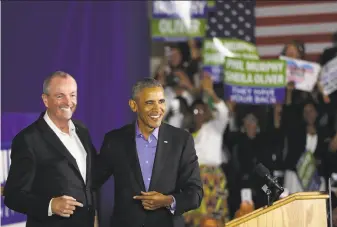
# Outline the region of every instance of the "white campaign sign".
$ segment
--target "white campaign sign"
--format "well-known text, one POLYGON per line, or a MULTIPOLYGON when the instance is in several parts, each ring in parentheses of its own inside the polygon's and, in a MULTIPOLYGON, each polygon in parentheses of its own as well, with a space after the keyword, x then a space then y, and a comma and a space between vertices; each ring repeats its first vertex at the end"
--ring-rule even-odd
POLYGON ((326 95, 330 95, 332 93, 337 90, 337 57, 335 57, 335 58, 331 60, 323 66, 321 73, 320 79, 320 83, 323 89, 323 93, 326 95))
POLYGON ((244 188, 242 189, 241 190, 241 201, 253 202, 252 196, 252 192, 250 188, 244 188))
POLYGON ((295 89, 310 92, 312 91, 318 79, 319 74, 321 69, 320 65, 314 62, 310 62, 287 57, 285 56, 280 56, 279 59, 284 60, 287 62, 287 82, 291 81, 295 82, 295 89))

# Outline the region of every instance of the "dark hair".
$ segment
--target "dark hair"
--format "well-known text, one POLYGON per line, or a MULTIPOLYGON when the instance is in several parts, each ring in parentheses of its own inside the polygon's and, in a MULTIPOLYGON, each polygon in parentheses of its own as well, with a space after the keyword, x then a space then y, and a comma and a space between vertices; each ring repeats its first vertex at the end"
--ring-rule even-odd
POLYGON ((162 87, 161 83, 153 78, 148 77, 139 81, 133 86, 132 91, 132 99, 135 100, 139 92, 144 89, 147 88, 162 87))
POLYGON ((206 105, 206 103, 201 99, 196 99, 191 105, 190 109, 192 110, 193 113, 194 108, 198 105, 206 105))
POLYGON ((181 113, 185 114, 186 113, 189 111, 189 106, 187 100, 183 97, 182 96, 179 96, 175 98, 178 99, 180 103, 180 109, 181 113))

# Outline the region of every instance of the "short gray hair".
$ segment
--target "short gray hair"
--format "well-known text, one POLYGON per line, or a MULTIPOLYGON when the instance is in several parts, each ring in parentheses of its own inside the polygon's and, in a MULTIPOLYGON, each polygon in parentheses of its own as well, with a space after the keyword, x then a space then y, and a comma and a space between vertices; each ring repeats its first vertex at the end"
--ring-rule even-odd
POLYGON ((46 78, 43 83, 43 94, 44 94, 48 95, 49 93, 49 86, 52 80, 53 79, 57 77, 65 78, 70 77, 74 78, 71 75, 65 72, 61 71, 57 71, 53 73, 46 78))
POLYGON ((161 83, 158 81, 150 77, 148 77, 139 81, 133 86, 132 91, 132 99, 135 101, 139 93, 140 92, 144 89, 146 88, 150 88, 159 87, 163 88, 161 83))

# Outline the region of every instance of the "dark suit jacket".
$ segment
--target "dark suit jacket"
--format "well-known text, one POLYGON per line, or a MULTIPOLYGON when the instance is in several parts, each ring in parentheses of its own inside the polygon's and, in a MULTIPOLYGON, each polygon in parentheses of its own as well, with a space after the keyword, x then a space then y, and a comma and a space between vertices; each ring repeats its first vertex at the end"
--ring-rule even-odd
POLYGON ((337 46, 333 47, 325 49, 320 57, 320 64, 323 66, 324 65, 335 57, 337 56, 337 46))
MULTIPOLYGON (((306 144, 306 139, 307 135, 306 130, 306 125, 303 120, 302 112, 303 114, 303 105, 298 104, 294 105, 284 106, 282 116, 281 134, 287 139, 287 143, 288 149, 284 164, 285 169, 295 170, 297 164, 301 156, 305 152, 306 144)), ((329 134, 326 129, 316 126, 317 133, 318 139, 316 149, 313 153, 315 158, 317 162, 317 167, 319 172, 321 176, 326 176, 326 159, 328 144, 328 140, 329 134)))
POLYGON ((92 181, 91 176, 91 167, 92 159, 95 154, 88 131, 80 122, 73 121, 76 128, 76 132, 82 143, 87 153, 87 170, 86 183, 84 182, 77 165, 76 161, 54 132, 43 119, 44 114, 43 112, 38 120, 20 132, 12 141, 11 160, 11 164, 8 178, 4 189, 5 205, 11 209, 27 215, 27 226, 37 227, 41 226, 56 227, 80 227, 93 226, 94 215, 94 211, 93 207, 94 203, 93 194, 91 188, 92 181), (51 198, 63 195, 72 196, 78 201, 84 204, 83 208, 78 207, 74 213, 70 218, 65 218, 55 215, 48 217, 48 208, 51 198))
POLYGON ((138 195, 145 189, 136 148, 135 135, 135 124, 128 125, 120 129, 111 131, 106 134, 98 160, 94 181, 95 187, 99 187, 106 181, 109 176, 113 174, 115 185, 115 202, 111 225, 114 227, 124 226, 131 227, 138 227, 142 226, 151 227, 160 227, 184 226, 182 214, 185 212, 199 207, 203 196, 202 183, 200 177, 199 165, 194 146, 194 142, 192 136, 187 132, 181 129, 175 128, 164 123, 160 126, 158 142, 155 159, 149 191, 156 191, 166 195, 173 195, 176 201, 176 209, 174 215, 166 208, 161 208, 154 211, 147 211, 143 209, 141 202, 133 199, 133 196, 138 195))

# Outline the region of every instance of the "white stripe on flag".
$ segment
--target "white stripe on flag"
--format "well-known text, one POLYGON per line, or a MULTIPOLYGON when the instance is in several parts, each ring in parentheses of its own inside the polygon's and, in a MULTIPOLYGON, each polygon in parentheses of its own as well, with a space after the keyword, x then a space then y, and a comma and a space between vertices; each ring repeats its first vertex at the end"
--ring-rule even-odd
POLYGON ((305 24, 288 25, 268 26, 259 26, 255 28, 256 37, 271 36, 276 36, 293 35, 314 34, 321 33, 336 32, 337 28, 337 22, 333 22, 329 23, 305 24))
MULTIPOLYGON (((257 47, 258 51, 261 56, 269 56, 279 54, 284 46, 283 44, 279 45, 260 45, 257 47)), ((330 47, 333 45, 329 42, 327 43, 308 43, 305 45, 307 54, 320 53, 326 48, 330 47)))

